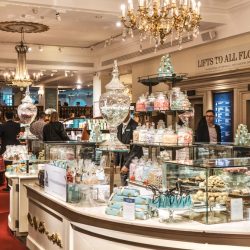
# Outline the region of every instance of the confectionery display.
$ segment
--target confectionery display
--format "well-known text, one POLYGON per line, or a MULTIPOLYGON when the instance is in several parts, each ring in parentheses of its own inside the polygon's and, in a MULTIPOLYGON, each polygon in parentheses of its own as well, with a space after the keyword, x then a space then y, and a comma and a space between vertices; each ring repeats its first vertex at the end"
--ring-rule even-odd
POLYGON ((122 188, 118 188, 111 196, 105 211, 107 215, 119 216, 123 216, 123 207, 124 199, 129 198, 133 199, 133 201, 135 205, 135 219, 145 220, 153 216, 154 210, 151 206, 152 200, 150 196, 145 196, 141 195, 139 190, 137 189, 124 187, 122 188))
POLYGON ((24 145, 14 145, 10 146, 6 146, 6 150, 3 155, 3 157, 5 160, 16 161, 23 160, 27 160, 29 159, 27 147, 24 145))
POLYGON ((248 132, 247 125, 241 124, 239 124, 235 134, 235 144, 238 145, 250 145, 250 134, 248 132))
POLYGON ((136 158, 132 160, 132 161, 129 168, 130 169, 129 176, 130 181, 133 181, 145 184, 146 185, 154 185, 160 188, 162 185, 162 172, 160 163, 154 161, 154 162, 148 159, 141 158, 140 160, 136 158))
POLYGON ((158 76, 161 77, 170 77, 174 74, 174 70, 173 66, 171 62, 171 59, 169 54, 168 54, 164 56, 163 55, 160 62, 160 66, 158 70, 158 76))
POLYGON ((155 129, 154 127, 154 123, 151 124, 151 127, 148 122, 146 125, 141 126, 139 125, 133 133, 133 142, 136 143, 143 143, 156 144, 170 145, 168 146, 175 145, 191 145, 193 141, 193 130, 185 126, 178 126, 177 128, 177 132, 174 131, 171 126, 166 129, 162 126, 156 126, 159 128, 155 129))
POLYGON ((179 87, 173 87, 169 94, 170 100, 170 109, 173 110, 189 110, 191 108, 191 104, 188 99, 187 95, 182 92, 181 91, 179 87))
POLYGON ((159 92, 158 94, 154 94, 152 93, 148 95, 143 94, 143 95, 139 97, 138 101, 136 103, 136 111, 139 112, 149 112, 156 111, 177 110, 188 110, 191 108, 191 104, 188 99, 187 95, 182 92, 181 92, 179 87, 175 87, 166 94, 162 93, 164 92, 159 92))

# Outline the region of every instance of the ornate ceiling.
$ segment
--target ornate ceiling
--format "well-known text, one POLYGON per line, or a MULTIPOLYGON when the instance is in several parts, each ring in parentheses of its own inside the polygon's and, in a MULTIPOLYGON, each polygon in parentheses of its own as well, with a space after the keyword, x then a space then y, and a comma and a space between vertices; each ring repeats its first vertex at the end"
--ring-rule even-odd
MULTIPOLYGON (((50 28, 47 32, 26 34, 25 39, 28 45, 32 48, 32 52, 27 55, 28 67, 29 71, 38 70, 44 70, 47 74, 47 78, 41 83, 45 85, 72 85, 80 77, 83 82, 89 83, 92 79, 93 73, 100 70, 111 68, 111 63, 114 58, 122 58, 121 63, 125 65, 129 62, 135 62, 139 60, 155 56, 154 52, 150 50, 151 44, 145 42, 142 55, 138 54, 138 37, 122 42, 121 36, 122 28, 116 26, 116 22, 119 21, 120 11, 120 4, 125 1, 119 0, 74 0, 70 1, 66 0, 55 1, 47 0, 14 0, 4 1, 0 1, 0 22, 13 21, 21 21, 44 24, 50 28), (74 76, 70 78, 65 76, 65 71, 74 72, 74 76), (53 69, 57 73, 52 76, 53 69)), ((250 4, 250 0, 201 0, 202 4, 201 12, 202 16, 201 31, 204 32, 213 30, 217 32, 217 39, 221 39, 249 32, 249 28, 250 4)), ((14 50, 14 46, 19 40, 19 34, 11 33, 0 31, 0 70, 6 68, 14 68, 16 63, 16 54, 14 50)), ((201 37, 196 40, 187 42, 184 46, 184 48, 196 46, 210 41, 203 41, 201 37)), ((177 50, 177 46, 163 48, 156 54, 161 54, 177 50)))

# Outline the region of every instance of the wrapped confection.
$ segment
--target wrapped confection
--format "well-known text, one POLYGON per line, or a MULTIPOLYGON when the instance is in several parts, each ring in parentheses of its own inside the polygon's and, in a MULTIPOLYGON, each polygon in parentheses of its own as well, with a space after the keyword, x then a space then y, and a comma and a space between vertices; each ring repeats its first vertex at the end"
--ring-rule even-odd
POLYGON ((150 172, 148 176, 148 184, 150 185, 154 185, 159 188, 163 187, 162 186, 162 171, 160 167, 159 166, 157 167, 155 166, 150 172))
POLYGON ((162 143, 163 142, 163 138, 165 131, 165 129, 163 128, 158 128, 155 134, 154 141, 154 142, 158 144, 158 143, 162 143))
POLYGON ((162 143, 165 145, 177 145, 177 134, 175 134, 175 133, 171 128, 167 128, 169 129, 166 129, 164 134, 163 135, 162 143))
POLYGON ((133 132, 133 141, 134 143, 139 142, 139 137, 141 126, 140 125, 138 126, 137 127, 133 132))
POLYGON ((135 181, 135 173, 136 167, 138 163, 138 158, 135 158, 135 160, 134 158, 130 164, 129 169, 129 178, 131 181, 135 181))
POLYGON ((144 124, 139 131, 139 142, 146 142, 146 139, 148 130, 146 126, 144 124))
POLYGON ((180 127, 177 132, 178 138, 178 145, 188 145, 192 144, 193 140, 193 133, 192 129, 184 126, 185 127, 180 127))

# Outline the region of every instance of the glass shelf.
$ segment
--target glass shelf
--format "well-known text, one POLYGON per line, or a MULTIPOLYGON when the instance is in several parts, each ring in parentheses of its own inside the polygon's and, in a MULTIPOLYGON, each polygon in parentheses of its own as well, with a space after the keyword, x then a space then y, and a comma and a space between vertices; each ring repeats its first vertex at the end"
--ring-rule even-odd
POLYGON ((244 157, 242 158, 230 158, 212 159, 208 159, 188 160, 180 160, 170 161, 166 161, 166 164, 169 164, 177 166, 189 166, 203 168, 219 169, 228 168, 237 168, 246 166, 250 166, 250 157, 244 157))
POLYGON ((132 143, 131 144, 131 145, 135 145, 145 147, 157 147, 172 148, 178 148, 176 149, 180 148, 191 147, 196 147, 192 144, 168 144, 158 143, 154 143, 138 142, 134 142, 132 143))

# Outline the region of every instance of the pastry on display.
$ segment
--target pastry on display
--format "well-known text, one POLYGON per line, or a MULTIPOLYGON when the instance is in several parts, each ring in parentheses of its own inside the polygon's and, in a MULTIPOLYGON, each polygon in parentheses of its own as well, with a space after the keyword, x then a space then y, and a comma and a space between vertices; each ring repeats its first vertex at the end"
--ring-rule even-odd
POLYGON ((226 192, 210 192, 206 193, 206 192, 202 190, 198 190, 195 194, 192 195, 193 202, 202 202, 206 203, 207 197, 208 199, 208 204, 217 203, 221 204, 225 204, 228 200, 228 193, 226 192))
POLYGON ((201 174, 193 177, 192 177, 181 179, 181 178, 177 180, 179 181, 183 184, 190 185, 199 186, 200 183, 205 181, 205 176, 201 174))
POLYGON ((250 196, 250 189, 248 188, 241 188, 243 189, 238 188, 240 189, 235 189, 231 190, 230 195, 239 196, 250 196))
POLYGON ((226 185, 225 184, 225 183, 221 177, 219 176, 212 176, 208 177, 208 183, 206 183, 206 180, 200 183, 199 187, 204 189, 208 188, 208 191, 213 191, 220 190, 224 189, 226 185))
POLYGON ((235 173, 245 173, 249 170, 248 169, 247 167, 235 167, 233 168, 227 168, 223 169, 224 172, 235 173))

